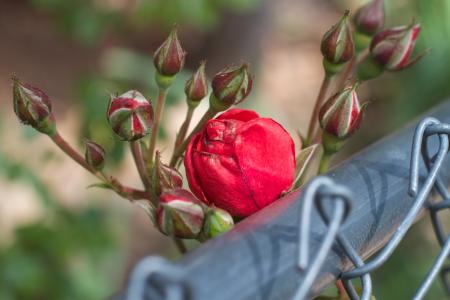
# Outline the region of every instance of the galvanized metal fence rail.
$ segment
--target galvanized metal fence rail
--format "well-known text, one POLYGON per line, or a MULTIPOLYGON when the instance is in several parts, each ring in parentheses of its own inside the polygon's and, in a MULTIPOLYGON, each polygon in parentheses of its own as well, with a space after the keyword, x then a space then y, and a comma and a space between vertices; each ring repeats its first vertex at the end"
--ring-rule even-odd
POLYGON ((415 293, 411 290, 411 299, 422 299, 433 281, 440 273, 446 290, 450 292, 448 277, 450 266, 443 267, 450 254, 450 239, 444 231, 438 212, 450 208, 450 195, 446 187, 450 184, 450 163, 448 159, 450 127, 450 102, 446 102, 427 114, 428 117, 377 143, 351 158, 326 175, 318 177, 311 181, 304 190, 287 196, 240 223, 230 233, 210 241, 178 262, 172 263, 157 257, 150 257, 143 260, 136 266, 125 294, 125 299, 167 299, 171 300, 188 299, 234 299, 307 299, 320 292, 323 288, 340 277, 351 299, 369 299, 372 291, 371 272, 388 260, 414 222, 425 210, 429 211, 435 232, 442 249, 437 255, 434 263, 415 293), (359 296, 350 281, 360 277, 363 292, 359 296), (429 197, 434 189, 439 197, 429 197), (369 258, 376 250, 381 250, 373 257, 369 258))

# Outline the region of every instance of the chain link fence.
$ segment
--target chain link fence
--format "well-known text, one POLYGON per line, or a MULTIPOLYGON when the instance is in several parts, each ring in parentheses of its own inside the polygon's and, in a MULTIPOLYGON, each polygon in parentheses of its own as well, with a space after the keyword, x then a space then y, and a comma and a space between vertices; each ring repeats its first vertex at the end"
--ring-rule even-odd
POLYGON ((149 257, 142 260, 135 268, 122 298, 127 300, 150 299, 186 300, 191 299, 294 299, 299 300, 312 298, 337 279, 341 279, 350 298, 368 300, 372 293, 371 273, 385 263, 391 256, 415 221, 426 212, 430 214, 434 231, 441 248, 428 272, 415 292, 411 291, 411 300, 423 299, 434 280, 440 275, 445 289, 450 294, 450 264, 446 265, 450 252, 450 239, 445 232, 439 213, 450 208, 450 194, 447 189, 450 182, 450 162, 446 158, 449 151, 450 119, 450 101, 428 113, 426 118, 379 142, 348 160, 326 175, 314 178, 303 190, 287 196, 237 225, 233 231, 209 242, 177 262, 171 263, 160 257, 149 257), (351 282, 355 279, 360 279, 362 290, 358 293, 351 282))

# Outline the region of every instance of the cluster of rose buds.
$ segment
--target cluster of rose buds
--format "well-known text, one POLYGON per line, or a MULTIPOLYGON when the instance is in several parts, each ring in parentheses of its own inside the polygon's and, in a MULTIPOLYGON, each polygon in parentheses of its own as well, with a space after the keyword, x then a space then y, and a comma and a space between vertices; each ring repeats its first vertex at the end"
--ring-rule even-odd
POLYGON ((324 67, 328 75, 333 75, 340 72, 343 64, 356 58, 355 55, 362 54, 366 49, 370 53, 365 57, 365 61, 358 67, 359 80, 366 80, 371 79, 379 75, 383 70, 390 71, 398 71, 410 66, 423 56, 420 55, 413 59, 410 59, 417 38, 420 31, 420 25, 414 23, 408 26, 403 26, 391 28, 383 29, 385 17, 383 0, 372 0, 357 10, 353 18, 353 31, 349 21, 349 11, 346 11, 344 15, 339 22, 326 32, 322 40, 321 49, 324 59, 324 67))
MULTIPOLYGON (((337 152, 345 142, 361 125, 364 105, 360 105, 356 91, 360 83, 378 76, 384 71, 399 71, 411 66, 421 58, 423 54, 411 59, 413 50, 420 31, 420 25, 415 23, 405 26, 383 29, 385 19, 383 0, 372 0, 358 9, 352 19, 353 27, 349 21, 349 11, 346 11, 341 20, 325 33, 321 45, 321 50, 324 60, 325 78, 316 103, 315 113, 312 117, 308 133, 307 142, 312 143, 321 140, 325 152, 324 156, 329 156, 337 152), (331 79, 341 77, 341 83, 337 84, 339 90, 326 100, 326 96, 331 79), (321 138, 318 130, 314 128, 317 121, 323 131, 321 138), (348 80, 356 83, 349 85, 348 80)), ((328 169, 324 167, 322 171, 328 169)))
POLYGON ((90 140, 85 140, 85 152, 82 156, 59 135, 49 97, 39 89, 13 78, 14 111, 22 122, 49 136, 64 152, 103 182, 94 185, 109 188, 131 201, 140 200, 157 228, 163 233, 174 238, 206 240, 228 231, 234 224, 234 218, 242 219, 267 206, 302 183, 304 172, 320 140, 324 150, 320 171, 326 171, 329 159, 360 126, 363 116, 363 107, 358 100, 357 89, 361 82, 378 76, 383 71, 399 71, 415 63, 421 56, 410 59, 420 30, 418 23, 403 27, 384 29, 384 9, 383 0, 372 0, 358 10, 351 20, 349 11, 323 36, 320 49, 323 56, 325 76, 316 104, 306 142, 296 148, 291 136, 279 123, 269 118, 261 118, 255 111, 229 108, 245 100, 251 92, 253 79, 248 64, 226 67, 212 78, 209 99, 209 108, 192 131, 188 133, 193 114, 200 102, 208 96, 208 83, 205 71, 206 65, 203 61, 185 84, 187 110, 186 117, 176 137, 173 154, 169 163, 165 163, 156 147, 156 139, 167 92, 186 62, 186 53, 181 44, 175 27, 154 54, 155 78, 158 88, 155 107, 150 98, 135 90, 131 90, 120 95, 111 96, 106 114, 111 129, 120 140, 128 142, 145 190, 125 186, 104 172, 106 152, 100 145, 90 140), (327 99, 327 92, 331 78, 344 78, 336 93, 327 99), (183 159, 190 191, 183 187, 183 175, 177 170, 183 159), (323 131, 321 135, 319 124, 323 131))
MULTIPOLYGON (((32 126, 37 130, 50 136, 55 143, 69 156, 100 179, 102 183, 93 185, 111 188, 121 195, 131 200, 147 200, 150 215, 156 226, 165 234, 171 237, 207 240, 230 229, 234 223, 231 214, 222 208, 216 206, 212 198, 200 200, 189 191, 183 188, 183 177, 176 167, 182 157, 173 155, 174 164, 169 165, 163 162, 159 151, 153 150, 166 92, 184 65, 186 54, 179 41, 175 27, 154 54, 155 79, 160 91, 155 108, 150 98, 135 90, 131 90, 120 95, 111 96, 106 114, 107 120, 113 132, 121 140, 129 143, 140 175, 146 190, 141 190, 125 186, 113 177, 105 174, 103 170, 106 159, 106 152, 98 143, 86 139, 84 156, 80 154, 59 135, 52 110, 52 105, 49 98, 44 92, 37 88, 13 78, 13 97, 15 113, 24 124, 32 126), (149 146, 145 146, 147 137, 150 137, 149 146)), ((215 75, 212 81, 212 92, 210 98, 210 109, 196 131, 202 130, 205 123, 217 113, 245 100, 252 88, 252 80, 247 63, 236 67, 227 67, 215 75)), ((191 139, 186 134, 193 111, 208 94, 208 84, 205 72, 205 62, 202 62, 197 70, 185 84, 185 91, 190 117, 185 122, 184 133, 178 135, 179 140, 174 149, 182 154, 191 139)), ((192 131, 191 136, 197 133, 192 131)))

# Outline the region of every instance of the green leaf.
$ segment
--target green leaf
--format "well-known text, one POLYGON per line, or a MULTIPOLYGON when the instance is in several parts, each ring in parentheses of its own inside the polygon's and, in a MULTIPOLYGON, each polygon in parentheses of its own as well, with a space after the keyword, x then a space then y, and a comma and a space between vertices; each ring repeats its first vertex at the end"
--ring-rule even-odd
POLYGON ((300 186, 303 182, 302 181, 303 176, 308 168, 309 165, 319 145, 320 144, 315 144, 313 145, 308 147, 300 151, 296 158, 296 174, 294 182, 294 188, 296 188, 300 186))
POLYGON ((87 187, 88 189, 91 188, 95 188, 93 187, 105 189, 114 190, 113 186, 111 184, 104 182, 100 182, 102 183, 96 183, 92 184, 87 187))

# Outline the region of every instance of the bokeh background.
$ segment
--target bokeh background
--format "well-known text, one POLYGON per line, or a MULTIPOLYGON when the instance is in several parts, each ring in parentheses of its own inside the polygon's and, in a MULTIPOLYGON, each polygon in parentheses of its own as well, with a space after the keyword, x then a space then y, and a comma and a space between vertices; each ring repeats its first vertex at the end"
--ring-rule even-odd
MULTIPOLYGON (((244 60, 250 62, 256 76, 253 94, 243 105, 278 120, 294 133, 297 129, 304 132, 323 75, 319 45, 323 33, 338 20, 345 8, 353 9, 366 1, 346 0, 54 0, 0 0, 0 299, 105 299, 124 287, 130 268, 140 258, 149 254, 160 254, 174 259, 178 256, 170 241, 154 229, 144 211, 108 191, 86 188, 96 179, 58 151, 48 138, 20 125, 13 114, 10 75, 14 74, 46 91, 53 100, 60 130, 79 150, 84 136, 103 144, 108 153, 108 169, 129 185, 137 186, 139 181, 127 148, 114 137, 106 122, 105 111, 110 93, 138 89, 155 98, 153 78, 152 53, 165 37, 173 23, 178 23, 180 38, 188 54, 186 67, 171 90, 158 148, 165 154, 171 150, 170 143, 185 114, 183 91, 184 80, 202 59, 207 59, 207 72, 210 77, 224 66, 244 60)), ((385 0, 388 26, 409 23, 413 17, 422 23, 422 32, 417 49, 431 48, 432 52, 411 69, 395 74, 386 74, 363 87, 361 98, 371 102, 362 129, 347 146, 341 159, 387 134, 450 95, 450 2, 446 0, 385 0)), ((375 274, 375 294, 378 299, 405 299, 411 296, 430 264, 437 245, 426 219, 413 229, 392 259, 375 274)), ((444 299, 444 293, 439 283, 435 283, 427 299, 444 299)))

